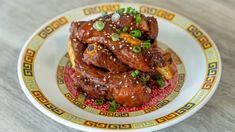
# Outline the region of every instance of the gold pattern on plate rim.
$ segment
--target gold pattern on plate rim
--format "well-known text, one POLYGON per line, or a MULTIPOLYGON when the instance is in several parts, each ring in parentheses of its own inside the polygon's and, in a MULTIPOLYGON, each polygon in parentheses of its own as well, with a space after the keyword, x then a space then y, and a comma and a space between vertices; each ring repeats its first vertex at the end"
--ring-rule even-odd
POLYGON ((38 86, 36 81, 34 77, 34 61, 38 50, 45 40, 54 32, 77 17, 82 16, 90 15, 99 13, 105 10, 109 11, 113 7, 121 7, 126 5, 124 4, 113 3, 111 4, 103 4, 99 5, 91 6, 84 8, 77 9, 69 12, 64 16, 60 17, 45 27, 39 32, 35 35, 31 39, 24 50, 24 54, 22 58, 22 65, 21 63, 22 71, 22 76, 26 87, 37 102, 41 104, 45 108, 60 117, 64 119, 78 124, 97 128, 112 129, 133 129, 144 128, 153 126, 167 122, 177 118, 188 112, 193 108, 197 106, 208 96, 212 89, 216 89, 215 84, 218 80, 220 65, 220 59, 214 43, 205 32, 196 25, 187 19, 177 14, 162 8, 139 4, 134 4, 133 8, 134 7, 138 9, 142 12, 161 18, 170 22, 180 27, 184 30, 188 32, 193 38, 197 40, 198 44, 202 46, 203 53, 205 54, 207 67, 207 74, 204 82, 201 89, 192 97, 190 101, 177 110, 166 115, 155 119, 147 121, 128 124, 115 124, 101 123, 87 120, 80 118, 65 111, 57 107, 51 103, 43 94, 38 86), (81 11, 92 8, 93 12, 87 13, 81 11))

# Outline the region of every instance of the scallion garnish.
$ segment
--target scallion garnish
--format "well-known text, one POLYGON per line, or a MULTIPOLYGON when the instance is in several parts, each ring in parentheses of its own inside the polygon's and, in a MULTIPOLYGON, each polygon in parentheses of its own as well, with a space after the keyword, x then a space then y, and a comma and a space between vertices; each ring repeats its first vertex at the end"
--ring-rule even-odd
POLYGON ((136 38, 140 38, 142 36, 141 31, 136 29, 137 30, 134 30, 130 31, 130 35, 131 35, 136 38))
POLYGON ((139 12, 134 9, 132 12, 133 15, 137 15, 139 12))
POLYGON ((115 112, 117 108, 117 104, 114 100, 110 103, 109 110, 109 111, 114 112, 115 112))
POLYGON ((104 100, 102 99, 95 99, 95 104, 100 105, 102 105, 104 102, 104 100))
POLYGON ((125 10, 125 8, 119 8, 116 12, 120 14, 123 14, 125 10))
POLYGON ((135 19, 136 23, 140 23, 141 21, 141 15, 139 14, 138 13, 135 17, 135 19))
POLYGON ((158 76, 156 80, 157 85, 161 88, 162 87, 166 84, 165 83, 164 79, 160 76, 158 76))
POLYGON ((131 14, 132 13, 134 9, 131 7, 127 7, 126 12, 127 13, 131 14))
POLYGON ((145 49, 152 47, 151 46, 150 40, 146 40, 148 41, 144 41, 141 47, 145 49))
POLYGON ((141 80, 145 85, 150 79, 150 75, 146 74, 144 74, 143 76, 142 74, 141 80))
POLYGON ((111 35, 112 41, 118 41, 119 39, 119 34, 115 33, 112 33, 111 35))
POLYGON ((138 70, 133 71, 131 73, 132 77, 136 78, 137 77, 140 75, 140 71, 138 70))
POLYGON ((137 46, 134 46, 132 50, 133 50, 134 53, 140 53, 141 51, 141 47, 136 45, 137 46))
POLYGON ((127 28, 126 26, 122 28, 122 32, 124 32, 124 33, 128 31, 128 26, 127 28))
POLYGON ((79 94, 77 99, 79 102, 83 102, 85 100, 86 96, 82 94, 79 94))
POLYGON ((98 31, 100 31, 104 29, 105 25, 106 24, 102 21, 97 21, 93 24, 93 28, 94 28, 98 31))

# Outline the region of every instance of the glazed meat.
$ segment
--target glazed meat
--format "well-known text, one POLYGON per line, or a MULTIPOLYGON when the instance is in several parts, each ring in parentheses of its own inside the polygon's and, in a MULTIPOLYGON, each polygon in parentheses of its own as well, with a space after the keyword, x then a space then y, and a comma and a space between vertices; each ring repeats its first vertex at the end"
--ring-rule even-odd
POLYGON ((141 54, 136 54, 132 52, 132 46, 129 42, 125 42, 125 39, 129 40, 134 43, 139 45, 143 42, 137 39, 127 39, 133 36, 124 35, 123 33, 123 37, 122 41, 114 41, 109 37, 112 33, 116 32, 116 28, 121 29, 125 27, 131 27, 127 29, 127 32, 131 30, 132 29, 140 29, 141 32, 142 30, 143 37, 147 38, 154 39, 156 38, 158 33, 157 22, 155 18, 151 17, 146 17, 142 15, 141 18, 140 24, 137 24, 133 21, 135 21, 134 16, 130 15, 122 15, 118 21, 114 23, 111 19, 111 15, 108 15, 110 16, 98 18, 95 20, 92 20, 88 22, 73 22, 71 26, 71 30, 73 35, 75 36, 81 41, 87 43, 93 43, 97 42, 103 45, 113 52, 114 55, 121 61, 125 64, 129 65, 131 68, 138 69, 142 71, 149 71, 153 70, 148 66, 148 62, 146 62, 143 55, 141 54), (94 24, 96 20, 104 21, 106 23, 104 28, 102 31, 98 31, 93 28, 93 24, 94 24))
MULTIPOLYGON (((158 28, 153 28, 158 26, 155 18, 151 17, 142 17, 141 21, 139 25, 131 24, 132 20, 133 22, 132 16, 127 17, 128 15, 119 17, 121 18, 116 22, 112 22, 111 17, 103 17, 93 20, 86 22, 73 22, 71 25, 71 31, 73 36, 84 43, 98 43, 106 47, 123 63, 127 65, 131 68, 146 72, 153 72, 157 71, 164 75, 166 79, 170 79, 173 75, 171 69, 165 64, 163 55, 158 53, 153 50, 148 51, 154 51, 154 53, 150 52, 151 56, 142 52, 137 54, 133 52, 133 46, 137 45, 140 46, 143 44, 143 41, 139 39, 133 37, 127 33, 120 33, 120 41, 113 41, 111 38, 112 33, 116 33, 117 27, 121 27, 126 24, 127 25, 133 25, 127 31, 134 28, 139 29, 143 29, 140 31, 144 33, 143 37, 147 38, 157 37, 158 28), (92 27, 96 20, 103 21, 106 23, 102 31, 98 31, 92 27), (152 60, 157 61, 156 67, 152 67, 151 63, 152 60), (147 24, 151 23, 152 25, 147 24), (121 19, 126 19, 124 20, 121 19)), ((155 47, 153 43, 150 49, 155 47)))
POLYGON ((72 22, 70 30, 71 34, 68 44, 69 54, 70 60, 75 71, 75 80, 80 86, 80 91, 84 92, 90 97, 97 99, 113 100, 124 106, 139 106, 149 101, 151 91, 147 82, 151 79, 156 81, 160 87, 164 85, 164 79, 168 80, 173 77, 173 73, 170 67, 171 63, 172 63, 170 54, 163 53, 161 49, 158 46, 155 40, 158 34, 158 25, 157 20, 153 17, 147 17, 129 8, 128 13, 114 13, 107 15, 88 21, 76 21, 72 22))
POLYGON ((107 49, 102 46, 95 43, 93 44, 89 44, 85 51, 84 50, 83 57, 83 61, 87 63, 88 65, 92 64, 93 65, 104 69, 114 73, 124 72, 128 70, 129 68, 129 67, 125 65, 118 59, 107 49))
POLYGON ((111 100, 113 99, 118 103, 122 104, 124 106, 138 106, 150 100, 150 89, 146 86, 142 84, 139 80, 132 77, 131 76, 130 72, 118 73, 114 73, 116 74, 104 72, 92 66, 88 65, 82 60, 83 54, 85 50, 85 45, 78 41, 72 41, 76 39, 71 39, 73 40, 68 42, 69 52, 70 59, 74 61, 73 63, 76 71, 77 80, 79 84, 80 84, 83 91, 87 93, 90 97, 97 98, 101 98, 111 100))
POLYGON ((114 33, 114 29, 109 27, 110 26, 105 27, 106 31, 100 32, 93 29, 92 25, 94 22, 81 23, 77 22, 73 22, 71 28, 72 26, 72 34, 76 37, 81 41, 85 43, 93 43, 97 42, 108 48, 119 60, 125 64, 129 65, 131 68, 138 69, 144 71, 151 71, 151 69, 145 61, 143 55, 141 54, 136 54, 132 52, 132 49, 131 49, 129 44, 124 42, 121 43, 113 41, 112 40, 110 37, 103 35, 109 32, 109 36, 113 31, 114 33))

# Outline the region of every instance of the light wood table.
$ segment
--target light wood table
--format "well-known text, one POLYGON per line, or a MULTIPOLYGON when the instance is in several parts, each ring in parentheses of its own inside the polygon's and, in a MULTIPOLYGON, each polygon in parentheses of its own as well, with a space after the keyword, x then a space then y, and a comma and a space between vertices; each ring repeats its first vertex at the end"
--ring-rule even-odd
MULTIPOLYGON (((64 126, 49 118, 34 107, 26 97, 20 87, 17 75, 17 62, 20 51, 27 38, 39 27, 48 20, 61 13, 74 8, 96 3, 105 2, 108 1, 74 0, 19 0, 0 0, 0 85, 0 132, 7 132, 77 132, 77 130, 64 126)), ((235 1, 231 0, 196 0, 192 1, 186 0, 135 0, 140 2, 158 6, 171 10, 183 15, 197 23, 200 26, 212 37, 219 49, 222 57, 223 65, 223 69, 222 78, 218 89, 210 101, 198 112, 189 118, 174 126, 160 131, 165 132, 224 132, 235 131, 235 1)))

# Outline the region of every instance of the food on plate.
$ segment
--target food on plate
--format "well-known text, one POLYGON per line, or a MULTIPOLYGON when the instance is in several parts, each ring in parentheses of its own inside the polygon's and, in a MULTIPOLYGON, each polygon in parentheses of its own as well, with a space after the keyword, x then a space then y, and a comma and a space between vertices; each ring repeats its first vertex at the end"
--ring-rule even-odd
POLYGON ((151 100, 151 82, 155 82, 158 88, 164 88, 165 82, 172 79, 176 71, 172 69, 173 60, 170 53, 164 52, 159 48, 156 40, 158 33, 158 26, 157 19, 153 17, 144 15, 136 11, 134 8, 129 7, 127 8, 121 8, 115 12, 103 15, 95 19, 88 21, 73 21, 70 28, 70 36, 68 42, 68 51, 72 67, 75 70, 74 79, 77 85, 77 90, 82 93, 91 98, 94 98, 97 104, 101 104, 106 101, 110 101, 110 111, 115 111, 117 104, 131 107, 140 106, 151 100))

